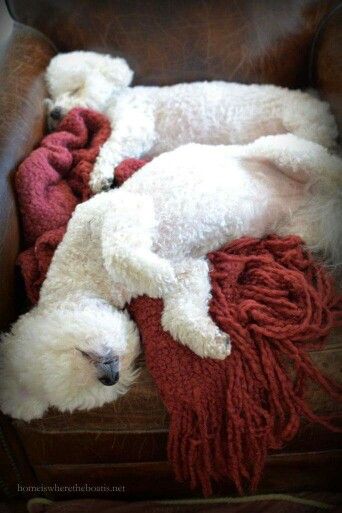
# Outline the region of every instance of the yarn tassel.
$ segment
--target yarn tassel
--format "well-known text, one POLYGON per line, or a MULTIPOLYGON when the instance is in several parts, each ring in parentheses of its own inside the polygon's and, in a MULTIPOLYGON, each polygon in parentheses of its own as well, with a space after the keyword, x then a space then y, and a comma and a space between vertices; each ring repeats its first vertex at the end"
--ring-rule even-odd
POLYGON ((226 479, 233 481, 239 493, 256 490, 261 478, 268 452, 275 449, 280 449, 297 435, 303 417, 330 430, 340 430, 330 417, 318 415, 306 400, 305 393, 309 381, 313 382, 335 401, 342 401, 342 388, 314 366, 307 351, 322 348, 333 326, 341 325, 341 298, 335 295, 331 275, 304 250, 300 238, 292 236, 282 238, 273 236, 262 240, 243 238, 208 256, 211 265, 212 297, 210 312, 217 325, 231 336, 233 353, 224 361, 201 359, 161 330, 162 301, 139 297, 131 303, 130 310, 139 326, 145 347, 147 363, 171 417, 168 447, 168 455, 178 480, 190 482, 191 487, 200 486, 205 496, 212 494, 214 482, 226 479))

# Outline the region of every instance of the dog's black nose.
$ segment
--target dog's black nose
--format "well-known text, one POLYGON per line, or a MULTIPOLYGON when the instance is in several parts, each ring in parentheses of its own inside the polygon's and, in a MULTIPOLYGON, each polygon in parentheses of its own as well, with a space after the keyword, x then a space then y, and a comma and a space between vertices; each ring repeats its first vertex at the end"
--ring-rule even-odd
POLYGON ((62 115, 62 108, 60 107, 56 107, 52 109, 50 113, 50 117, 56 121, 61 119, 62 115))
POLYGON ((99 380, 103 385, 108 386, 112 386, 118 382, 119 378, 119 372, 118 372, 113 375, 109 377, 110 376, 104 376, 100 378, 99 379, 99 380))

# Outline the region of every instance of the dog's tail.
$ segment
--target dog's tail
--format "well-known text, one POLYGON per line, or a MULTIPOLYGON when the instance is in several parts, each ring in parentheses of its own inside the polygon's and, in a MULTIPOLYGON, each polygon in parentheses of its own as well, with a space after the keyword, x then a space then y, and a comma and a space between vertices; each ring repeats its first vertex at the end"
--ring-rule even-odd
POLYGON ((288 100, 284 105, 283 122, 286 129, 289 133, 293 133, 300 137, 317 143, 329 148, 336 148, 336 141, 338 134, 336 122, 331 112, 329 104, 310 94, 297 91, 291 91, 288 100))
POLYGON ((244 152, 246 157, 268 162, 284 174, 304 185, 305 191, 302 207, 294 213, 290 226, 286 226, 287 234, 292 232, 301 236, 309 248, 324 255, 324 257, 335 265, 341 265, 342 257, 342 159, 338 156, 329 152, 326 148, 315 143, 298 137, 292 134, 279 135, 263 137, 245 147, 244 152))
POLYGON ((307 192, 303 204, 295 216, 294 231, 302 236, 310 250, 323 257, 326 263, 335 267, 341 267, 342 263, 342 159, 335 155, 331 154, 324 148, 314 145, 318 151, 312 154, 311 163, 306 165, 303 169, 307 180, 306 184, 307 192))
POLYGON ((342 267, 342 160, 340 160, 340 169, 336 170, 332 169, 330 173, 327 168, 327 177, 320 176, 316 183, 312 185, 313 192, 309 196, 308 203, 301 209, 305 214, 305 221, 308 228, 308 233, 305 239, 310 249, 323 255, 327 261, 335 267, 342 267))

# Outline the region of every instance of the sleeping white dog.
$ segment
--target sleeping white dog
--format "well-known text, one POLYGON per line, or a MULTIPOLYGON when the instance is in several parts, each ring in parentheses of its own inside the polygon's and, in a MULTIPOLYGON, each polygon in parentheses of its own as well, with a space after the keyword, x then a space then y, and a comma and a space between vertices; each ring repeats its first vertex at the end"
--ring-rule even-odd
POLYGON ((248 145, 217 146, 187 145, 157 157, 137 172, 119 188, 98 195, 78 206, 68 226, 67 232, 55 254, 42 289, 38 305, 16 322, 1 344, 2 387, 0 393, 0 405, 3 412, 25 420, 40 417, 49 406, 57 406, 61 411, 99 406, 118 397, 134 379, 133 363, 139 349, 139 339, 136 327, 124 308, 131 298, 144 294, 164 299, 162 326, 177 340, 202 357, 225 358, 230 352, 230 340, 228 334, 221 332, 209 316, 210 284, 206 254, 243 235, 262 237, 269 233, 298 234, 314 249, 331 254, 337 261, 341 256, 341 185, 342 161, 317 144, 287 134, 261 138, 248 145))
POLYGON ((100 151, 90 178, 91 189, 95 193, 109 188, 113 178, 113 169, 126 157, 153 157, 187 143, 194 142, 205 144, 243 144, 251 142, 261 136, 289 132, 327 147, 332 146, 337 135, 337 127, 327 104, 306 93, 269 85, 248 85, 220 82, 200 82, 161 87, 130 86, 134 75, 125 60, 91 52, 79 51, 58 55, 52 59, 47 69, 46 77, 50 99, 46 100, 49 126, 52 130, 64 115, 73 107, 87 107, 103 112, 110 118, 112 134, 100 151))

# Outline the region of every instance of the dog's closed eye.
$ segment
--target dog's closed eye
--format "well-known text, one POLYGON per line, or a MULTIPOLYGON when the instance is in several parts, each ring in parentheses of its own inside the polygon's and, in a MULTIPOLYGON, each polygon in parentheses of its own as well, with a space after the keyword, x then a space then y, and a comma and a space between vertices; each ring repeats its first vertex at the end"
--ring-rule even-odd
POLYGON ((78 348, 76 348, 85 358, 93 363, 97 363, 99 360, 99 355, 93 352, 87 352, 82 350, 78 348))
POLYGON ((119 370, 119 357, 115 356, 109 358, 107 354, 105 357, 91 352, 84 351, 78 348, 76 348, 88 361, 92 363, 96 369, 97 373, 98 379, 103 385, 108 386, 112 386, 116 384, 119 380, 120 373, 119 370))
POLYGON ((106 365, 114 363, 116 363, 119 361, 119 357, 115 356, 103 356, 97 353, 89 351, 84 351, 79 348, 76 348, 82 355, 83 356, 92 363, 97 364, 102 364, 106 365))
POLYGON ((82 88, 83 87, 77 87, 76 89, 72 90, 69 94, 70 96, 74 96, 80 93, 80 92, 82 88))

